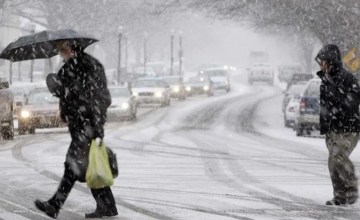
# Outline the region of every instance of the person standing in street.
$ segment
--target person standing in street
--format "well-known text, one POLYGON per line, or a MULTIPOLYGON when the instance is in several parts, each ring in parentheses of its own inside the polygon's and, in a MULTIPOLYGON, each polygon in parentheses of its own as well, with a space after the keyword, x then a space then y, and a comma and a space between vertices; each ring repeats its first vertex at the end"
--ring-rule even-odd
POLYGON ((326 45, 320 51, 315 59, 319 64, 321 69, 317 74, 322 81, 320 88, 320 133, 326 136, 326 144, 329 152, 328 161, 328 166, 333 187, 333 199, 326 202, 326 205, 339 205, 354 204, 358 198, 357 178, 355 174, 354 166, 349 157, 358 143, 360 127, 359 110, 360 98, 359 96, 360 92, 359 85, 354 75, 345 70, 342 63, 340 51, 336 45, 326 45))
MULTIPOLYGON (((62 119, 67 122, 72 140, 66 156, 64 176, 61 181, 57 191, 51 199, 45 202, 38 200, 35 201, 35 206, 52 218, 57 218, 59 211, 67 198, 76 181, 85 182, 85 178, 91 141, 97 138, 104 139, 104 127, 106 119, 107 108, 111 105, 111 97, 107 86, 107 82, 103 66, 93 57, 85 53, 75 42, 65 41, 59 41, 56 46, 58 51, 65 63, 59 71, 57 77, 60 89, 58 94, 53 95, 60 97, 60 115, 62 119)), ((104 216, 115 216, 118 214, 113 194, 109 186, 99 189, 91 189, 92 194, 97 203, 96 212, 85 214, 85 218, 100 218, 104 216)))

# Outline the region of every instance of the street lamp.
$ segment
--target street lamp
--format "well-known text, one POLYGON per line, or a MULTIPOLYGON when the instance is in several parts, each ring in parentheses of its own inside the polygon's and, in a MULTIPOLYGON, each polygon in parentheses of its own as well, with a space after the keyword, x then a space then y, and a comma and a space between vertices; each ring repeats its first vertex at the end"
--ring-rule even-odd
MULTIPOLYGON (((30 71, 30 82, 33 82, 33 71, 34 61, 32 58, 31 62, 30 71)), ((33 34, 35 33, 35 25, 31 25, 30 28, 30 33, 33 34)))
POLYGON ((173 75, 173 71, 174 55, 173 53, 174 49, 174 35, 175 31, 173 28, 171 31, 171 64, 170 75, 173 75))
POLYGON ((129 79, 128 73, 127 68, 128 70, 128 36, 129 35, 125 34, 125 39, 124 37, 125 43, 125 72, 127 80, 129 79))
POLYGON ((145 76, 147 73, 146 69, 147 61, 147 44, 148 34, 146 31, 144 34, 144 72, 145 76))
POLYGON ((12 85, 13 75, 12 65, 13 63, 14 62, 10 61, 9 74, 9 84, 12 85))
POLYGON ((182 61, 183 57, 182 42, 182 33, 183 32, 179 31, 179 76, 181 76, 182 72, 182 61))
POLYGON ((122 43, 122 32, 123 28, 124 27, 120 26, 118 28, 118 48, 119 46, 118 51, 118 60, 117 77, 117 81, 118 85, 120 85, 121 69, 121 51, 122 47, 121 49, 122 43))

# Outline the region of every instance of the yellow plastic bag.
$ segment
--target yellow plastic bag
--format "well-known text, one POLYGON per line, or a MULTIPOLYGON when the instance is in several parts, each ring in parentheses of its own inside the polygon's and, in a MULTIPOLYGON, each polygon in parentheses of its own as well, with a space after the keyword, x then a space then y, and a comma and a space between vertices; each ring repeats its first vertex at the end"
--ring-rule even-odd
POLYGON ((113 175, 111 171, 108 154, 104 143, 102 140, 101 145, 97 144, 96 140, 93 140, 91 145, 90 148, 88 166, 86 174, 86 181, 89 188, 94 189, 98 189, 113 185, 113 175))

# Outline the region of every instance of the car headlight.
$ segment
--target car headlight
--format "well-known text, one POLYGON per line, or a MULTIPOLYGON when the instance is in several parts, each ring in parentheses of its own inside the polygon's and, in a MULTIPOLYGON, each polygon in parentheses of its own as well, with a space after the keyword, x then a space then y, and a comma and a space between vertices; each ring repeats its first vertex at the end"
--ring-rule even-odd
POLYGON ((208 91, 210 89, 209 86, 205 86, 202 88, 206 91, 208 91))
POLYGON ((130 106, 129 103, 125 102, 126 103, 122 103, 122 109, 126 110, 129 109, 130 106))
POLYGON ((156 92, 155 95, 157 97, 162 97, 163 96, 162 92, 156 92))
POLYGON ((22 118, 29 118, 30 116, 30 112, 25 110, 24 109, 21 113, 22 118))
POLYGON ((225 84, 228 85, 228 81, 226 79, 225 84))
POLYGON ((135 97, 139 96, 139 93, 138 92, 133 92, 133 96, 137 96, 135 97))
POLYGON ((186 89, 186 91, 190 92, 191 91, 191 87, 187 86, 186 89))
POLYGON ((176 93, 178 93, 180 90, 181 89, 177 86, 173 88, 173 91, 176 93))

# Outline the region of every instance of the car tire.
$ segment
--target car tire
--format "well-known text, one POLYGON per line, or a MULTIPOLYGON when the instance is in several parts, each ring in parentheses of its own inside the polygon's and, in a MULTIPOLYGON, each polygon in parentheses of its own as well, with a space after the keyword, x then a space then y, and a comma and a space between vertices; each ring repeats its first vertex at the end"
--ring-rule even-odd
POLYGON ((304 136, 304 132, 303 128, 299 127, 301 126, 296 126, 295 131, 296 133, 297 134, 295 135, 299 137, 304 136))
POLYGON ((228 93, 232 90, 229 88, 227 90, 226 88, 226 93, 228 93))
POLYGON ((291 128, 291 124, 288 120, 284 119, 284 124, 286 128, 291 128))
POLYGON ((36 131, 35 127, 31 127, 29 130, 29 134, 35 134, 35 129, 36 131))
POLYGON ((1 133, 2 139, 5 140, 13 140, 14 138, 14 127, 12 124, 12 126, 4 128, 2 128, 1 133))
POLYGON ((25 135, 26 131, 26 129, 19 127, 18 129, 19 135, 25 135))
POLYGON ((170 97, 167 102, 167 106, 170 106, 171 102, 171 101, 170 97))

